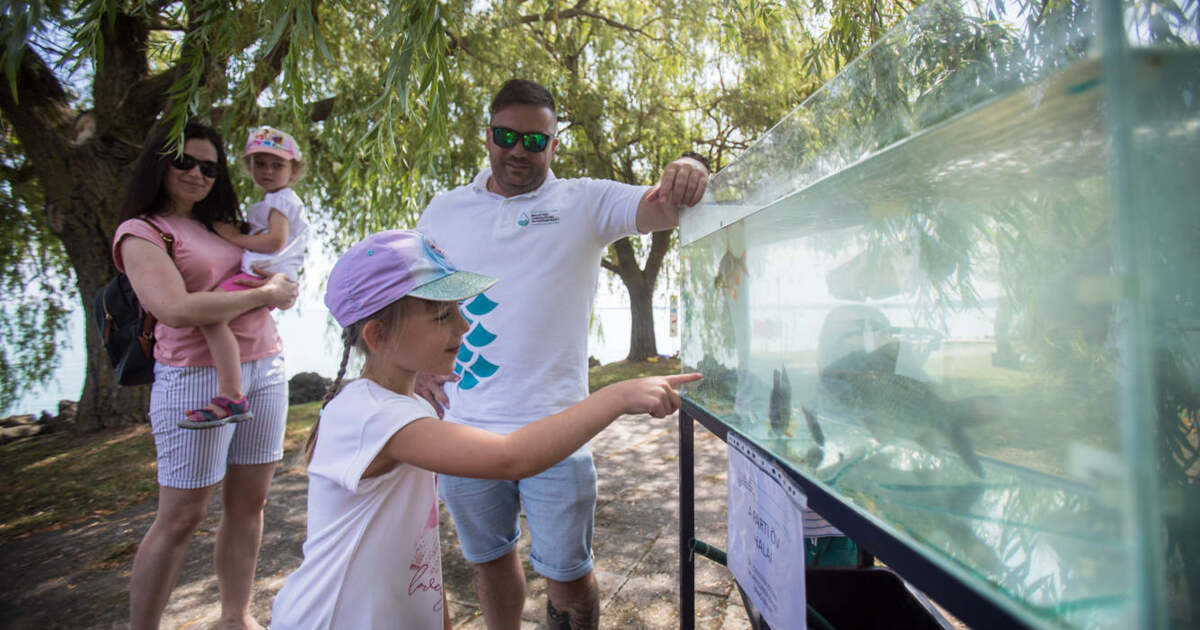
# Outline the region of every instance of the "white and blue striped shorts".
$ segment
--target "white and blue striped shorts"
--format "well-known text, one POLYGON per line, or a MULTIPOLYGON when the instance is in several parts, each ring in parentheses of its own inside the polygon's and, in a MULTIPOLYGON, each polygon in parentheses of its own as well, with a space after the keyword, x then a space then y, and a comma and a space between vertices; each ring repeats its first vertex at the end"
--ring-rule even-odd
POLYGON ((160 363, 155 364, 155 380, 151 390, 149 413, 157 451, 158 483, 162 486, 185 489, 200 488, 215 484, 223 479, 228 465, 264 464, 281 460, 288 405, 288 390, 282 353, 241 363, 243 386, 253 418, 244 422, 200 430, 179 428, 176 423, 188 410, 205 407, 217 393, 218 381, 215 366, 171 366, 160 363))

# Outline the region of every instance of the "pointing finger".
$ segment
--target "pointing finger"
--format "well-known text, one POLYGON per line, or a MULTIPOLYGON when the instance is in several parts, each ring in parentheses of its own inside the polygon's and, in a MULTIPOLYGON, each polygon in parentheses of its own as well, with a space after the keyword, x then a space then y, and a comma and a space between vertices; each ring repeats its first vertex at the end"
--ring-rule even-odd
POLYGON ((701 373, 695 372, 690 373, 675 375, 668 375, 664 377, 667 382, 667 384, 676 389, 681 385, 699 380, 704 377, 701 373))

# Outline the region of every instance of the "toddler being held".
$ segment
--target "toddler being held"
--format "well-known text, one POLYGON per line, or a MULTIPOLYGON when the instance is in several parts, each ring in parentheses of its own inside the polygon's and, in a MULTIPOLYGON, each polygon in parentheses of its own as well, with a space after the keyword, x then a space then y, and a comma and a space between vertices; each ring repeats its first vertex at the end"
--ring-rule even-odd
MULTIPOLYGON (((248 209, 246 226, 219 222, 212 225, 213 230, 228 242, 243 249, 241 272, 221 282, 220 290, 237 291, 262 284, 268 276, 280 272, 295 282, 304 260, 308 229, 304 204, 291 187, 302 176, 306 167, 296 141, 287 133, 265 126, 250 130, 242 160, 255 183, 264 193, 263 200, 253 204, 248 209)), ((242 389, 241 362, 235 337, 226 321, 201 327, 218 375, 218 392, 207 408, 187 411, 177 424, 187 429, 206 429, 251 419, 242 389)))

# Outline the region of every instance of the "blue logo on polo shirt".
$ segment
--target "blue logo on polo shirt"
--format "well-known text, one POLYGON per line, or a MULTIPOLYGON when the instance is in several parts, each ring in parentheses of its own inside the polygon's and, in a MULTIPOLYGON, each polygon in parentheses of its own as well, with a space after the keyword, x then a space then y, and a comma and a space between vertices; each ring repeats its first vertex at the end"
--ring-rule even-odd
POLYGON ((533 210, 528 213, 522 212, 518 218, 517 222, 520 227, 554 225, 560 222, 560 214, 561 210, 557 208, 547 210, 533 210))
POLYGON ((483 379, 489 378, 497 372, 500 367, 488 361, 479 351, 493 342, 498 337, 486 329, 477 318, 494 310, 499 305, 482 293, 462 306, 463 315, 470 324, 470 328, 464 339, 457 356, 454 372, 460 376, 458 387, 464 390, 471 390, 483 379))

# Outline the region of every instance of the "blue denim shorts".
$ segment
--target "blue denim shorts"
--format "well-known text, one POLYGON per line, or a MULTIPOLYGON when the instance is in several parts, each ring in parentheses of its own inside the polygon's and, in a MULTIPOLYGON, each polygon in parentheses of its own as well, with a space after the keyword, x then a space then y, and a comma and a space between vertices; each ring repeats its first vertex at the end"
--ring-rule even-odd
POLYGON ((561 582, 573 581, 589 573, 593 566, 592 552, 593 522, 596 499, 596 475, 590 447, 586 445, 564 460, 536 476, 514 482, 463 478, 438 475, 438 495, 451 513, 465 559, 472 564, 483 564, 504 556, 514 548, 521 534, 519 515, 523 505, 531 536, 531 565, 536 572, 548 579, 561 582))

